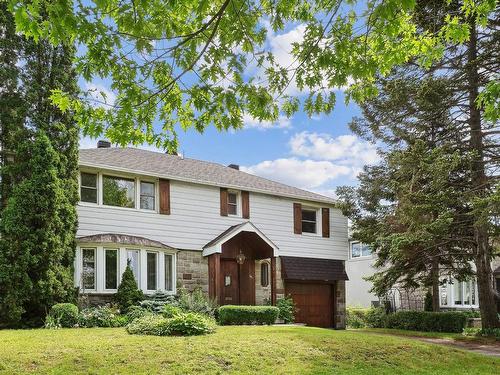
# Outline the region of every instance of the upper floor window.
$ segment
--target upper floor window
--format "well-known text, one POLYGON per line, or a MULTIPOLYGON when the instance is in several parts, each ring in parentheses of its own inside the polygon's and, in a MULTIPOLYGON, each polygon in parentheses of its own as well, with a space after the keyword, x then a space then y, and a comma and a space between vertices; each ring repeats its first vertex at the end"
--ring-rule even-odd
POLYGON ((143 209, 151 210, 155 210, 155 184, 150 182, 145 182, 141 181, 140 184, 140 208, 143 209))
POLYGON ((371 247, 368 245, 364 244, 360 242, 352 242, 351 245, 351 258, 355 258, 366 257, 371 256, 372 252, 371 247))
POLYGON ((86 202, 93 203, 97 203, 98 196, 97 193, 97 174, 85 173, 81 172, 81 184, 80 193, 81 201, 86 202))
POLYGON ((103 204, 105 205, 122 207, 135 208, 135 181, 132 179, 128 179, 104 175, 103 178, 103 204))
POLYGON ((305 233, 317 233, 317 211, 316 209, 312 209, 302 208, 302 232, 305 233))
POLYGON ((237 215, 238 211, 238 193, 234 192, 228 192, 227 196, 228 198, 228 205, 227 203, 228 209, 228 214, 231 215, 237 215))

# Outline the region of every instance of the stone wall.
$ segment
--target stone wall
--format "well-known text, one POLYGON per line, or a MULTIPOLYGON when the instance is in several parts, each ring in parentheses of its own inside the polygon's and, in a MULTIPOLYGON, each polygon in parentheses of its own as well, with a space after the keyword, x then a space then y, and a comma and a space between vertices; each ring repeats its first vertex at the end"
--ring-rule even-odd
POLYGON ((334 295, 335 299, 334 304, 335 302, 335 307, 334 311, 335 311, 334 321, 336 329, 346 329, 346 308, 345 289, 346 291, 345 285, 345 281, 335 281, 335 291, 334 295))
POLYGON ((177 287, 185 288, 190 291, 192 291, 197 288, 201 288, 203 292, 208 293, 208 258, 203 256, 201 251, 196 251, 182 250, 177 253, 177 287))
MULTIPOLYGON (((271 260, 269 257, 268 259, 258 260, 255 261, 255 301, 256 305, 264 305, 266 302, 271 300, 271 260), (261 284, 261 266, 262 262, 267 262, 269 265, 269 282, 268 286, 264 287, 261 284)), ((284 283, 281 276, 281 262, 279 257, 276 258, 276 299, 284 298, 285 294, 284 289, 284 283)))

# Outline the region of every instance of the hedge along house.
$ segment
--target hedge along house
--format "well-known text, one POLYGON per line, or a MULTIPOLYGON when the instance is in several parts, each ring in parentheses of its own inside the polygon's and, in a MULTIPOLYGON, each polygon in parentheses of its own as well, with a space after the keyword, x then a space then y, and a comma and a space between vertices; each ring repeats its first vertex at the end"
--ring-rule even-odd
POLYGON ((242 172, 236 165, 228 166, 133 148, 112 148, 100 141, 100 148, 80 150, 80 202, 78 206, 79 224, 75 265, 75 285, 94 303, 109 301, 116 292, 121 276, 129 261, 140 288, 148 295, 160 290, 175 294, 180 286, 189 290, 200 288, 221 304, 275 304, 278 299, 290 294, 298 308, 297 321, 316 326, 345 328, 345 281, 347 277, 344 266, 348 253, 347 218, 343 216, 331 198, 282 184, 242 172))

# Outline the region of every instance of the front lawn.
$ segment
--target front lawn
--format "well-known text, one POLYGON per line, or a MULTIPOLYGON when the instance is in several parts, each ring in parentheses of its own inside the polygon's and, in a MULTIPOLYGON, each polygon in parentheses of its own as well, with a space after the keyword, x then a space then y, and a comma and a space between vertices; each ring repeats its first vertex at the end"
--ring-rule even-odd
POLYGON ((193 337, 165 337, 128 335, 123 328, 68 329, 54 330, 10 330, 0 331, 0 373, 89 373, 98 374, 121 373, 215 373, 228 372, 233 373, 320 374, 487 374, 500 373, 500 359, 473 354, 451 348, 423 343, 406 338, 384 335, 303 327, 286 327, 264 326, 244 327, 228 326, 218 328, 215 334, 193 337))

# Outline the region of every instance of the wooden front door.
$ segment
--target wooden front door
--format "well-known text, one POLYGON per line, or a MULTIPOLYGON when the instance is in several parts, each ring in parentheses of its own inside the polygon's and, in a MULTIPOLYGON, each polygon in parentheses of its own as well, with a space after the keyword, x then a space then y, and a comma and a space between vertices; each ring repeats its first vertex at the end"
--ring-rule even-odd
POLYGON ((304 323, 310 326, 323 327, 333 327, 333 290, 332 285, 328 284, 289 283, 286 283, 286 293, 291 295, 297 309, 294 320, 298 323, 304 323))
POLYGON ((220 283, 222 291, 221 296, 221 305, 225 305, 232 304, 237 305, 240 303, 239 276, 239 266, 235 260, 229 260, 221 259, 221 283, 220 283))

